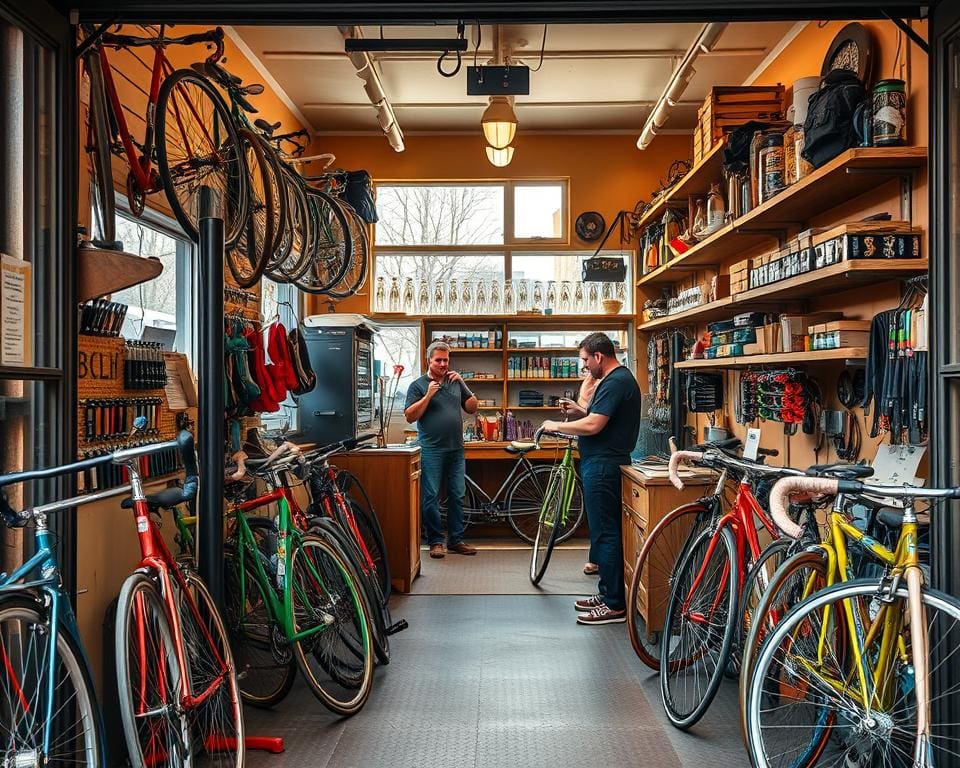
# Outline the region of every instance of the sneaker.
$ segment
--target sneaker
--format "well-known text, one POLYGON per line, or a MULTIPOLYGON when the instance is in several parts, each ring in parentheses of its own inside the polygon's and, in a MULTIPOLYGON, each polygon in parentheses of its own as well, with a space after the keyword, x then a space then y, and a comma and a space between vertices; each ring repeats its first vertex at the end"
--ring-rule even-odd
POLYGON ((579 614, 577 618, 577 623, 588 625, 597 625, 615 623, 624 623, 626 620, 626 609, 616 610, 612 609, 602 603, 588 613, 579 614))
POLYGON ((429 553, 431 558, 439 559, 445 557, 446 549, 443 544, 438 543, 430 545, 429 553))
POLYGON ((448 546, 446 551, 463 555, 477 555, 477 549, 463 542, 459 542, 448 546))
POLYGON ((587 613, 604 604, 604 603, 599 593, 584 599, 577 600, 575 603, 576 612, 587 613))

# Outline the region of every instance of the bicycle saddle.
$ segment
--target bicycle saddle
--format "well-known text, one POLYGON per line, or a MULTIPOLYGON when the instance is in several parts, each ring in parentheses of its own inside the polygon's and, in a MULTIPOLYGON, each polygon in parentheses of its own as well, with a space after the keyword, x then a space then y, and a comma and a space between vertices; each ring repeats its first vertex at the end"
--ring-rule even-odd
POLYGON ((872 476, 874 471, 872 467, 861 464, 854 464, 836 463, 838 464, 814 465, 809 467, 807 471, 808 475, 827 476, 834 477, 838 479, 849 480, 853 480, 860 479, 872 476))
MULTIPOLYGON (((902 526, 903 520, 903 511, 899 509, 890 507, 882 507, 876 514, 875 520, 888 528, 896 530, 902 526)), ((917 519, 919 527, 924 528, 929 527, 930 522, 929 517, 925 516, 921 519, 917 519)))
POLYGON ((515 454, 524 454, 536 448, 536 444, 532 442, 520 441, 515 440, 505 447, 505 449, 508 453, 515 454))
MULTIPOLYGON (((188 500, 184 488, 174 486, 162 490, 154 494, 146 494, 146 500, 149 506, 153 508, 167 509, 168 510, 188 500)), ((128 497, 121 502, 121 508, 126 509, 133 509, 133 501, 132 497, 128 497)))
POLYGON ((272 124, 262 118, 258 118, 254 120, 254 125, 262 131, 268 137, 272 136, 273 132, 281 126, 280 120, 272 124))

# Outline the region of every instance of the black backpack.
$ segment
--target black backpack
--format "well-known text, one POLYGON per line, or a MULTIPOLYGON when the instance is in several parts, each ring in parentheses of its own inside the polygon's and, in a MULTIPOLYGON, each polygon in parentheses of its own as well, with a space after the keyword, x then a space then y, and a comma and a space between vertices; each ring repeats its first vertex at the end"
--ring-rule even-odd
POLYGON ((351 205, 362 220, 369 224, 377 223, 378 216, 372 190, 372 181, 368 172, 364 170, 346 172, 345 177, 346 181, 344 190, 342 194, 343 198, 351 205))
POLYGON ((857 141, 853 118, 854 111, 866 96, 864 85, 854 72, 843 69, 836 69, 828 73, 821 83, 820 88, 809 96, 808 111, 803 127, 804 133, 804 145, 801 155, 817 169, 847 149, 856 145, 857 141))

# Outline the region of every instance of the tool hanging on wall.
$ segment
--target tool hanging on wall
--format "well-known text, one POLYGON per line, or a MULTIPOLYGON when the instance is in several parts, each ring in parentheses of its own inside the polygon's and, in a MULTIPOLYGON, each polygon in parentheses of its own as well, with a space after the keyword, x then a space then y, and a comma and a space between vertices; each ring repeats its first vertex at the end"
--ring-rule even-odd
POLYGON ((795 435, 799 426, 805 434, 815 434, 819 426, 822 395, 818 384, 804 373, 793 368, 777 370, 748 370, 742 374, 740 384, 740 406, 737 416, 739 423, 746 424, 758 419, 782 422, 784 426, 784 434, 795 435))
MULTIPOLYGON (((841 372, 836 385, 837 398, 844 410, 836 411, 841 417, 831 430, 824 427, 823 432, 832 438, 837 458, 846 461, 856 461, 860 454, 862 438, 859 420, 855 410, 863 401, 866 377, 864 369, 858 368, 852 371, 848 370, 841 372)), ((832 412, 824 411, 824 415, 832 412)))

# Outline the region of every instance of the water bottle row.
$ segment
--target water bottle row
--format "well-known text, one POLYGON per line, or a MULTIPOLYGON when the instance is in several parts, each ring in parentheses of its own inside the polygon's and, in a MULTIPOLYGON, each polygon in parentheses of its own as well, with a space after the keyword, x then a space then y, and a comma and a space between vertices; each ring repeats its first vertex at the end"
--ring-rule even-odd
POLYGON ((411 277, 402 278, 390 277, 388 288, 387 278, 380 275, 375 284, 374 311, 418 315, 512 314, 518 312, 537 310, 554 314, 584 314, 601 313, 605 311, 604 301, 616 300, 626 303, 626 283, 518 279, 504 281, 496 278, 489 280, 435 280, 432 285, 427 279, 420 280, 418 289, 411 277))

